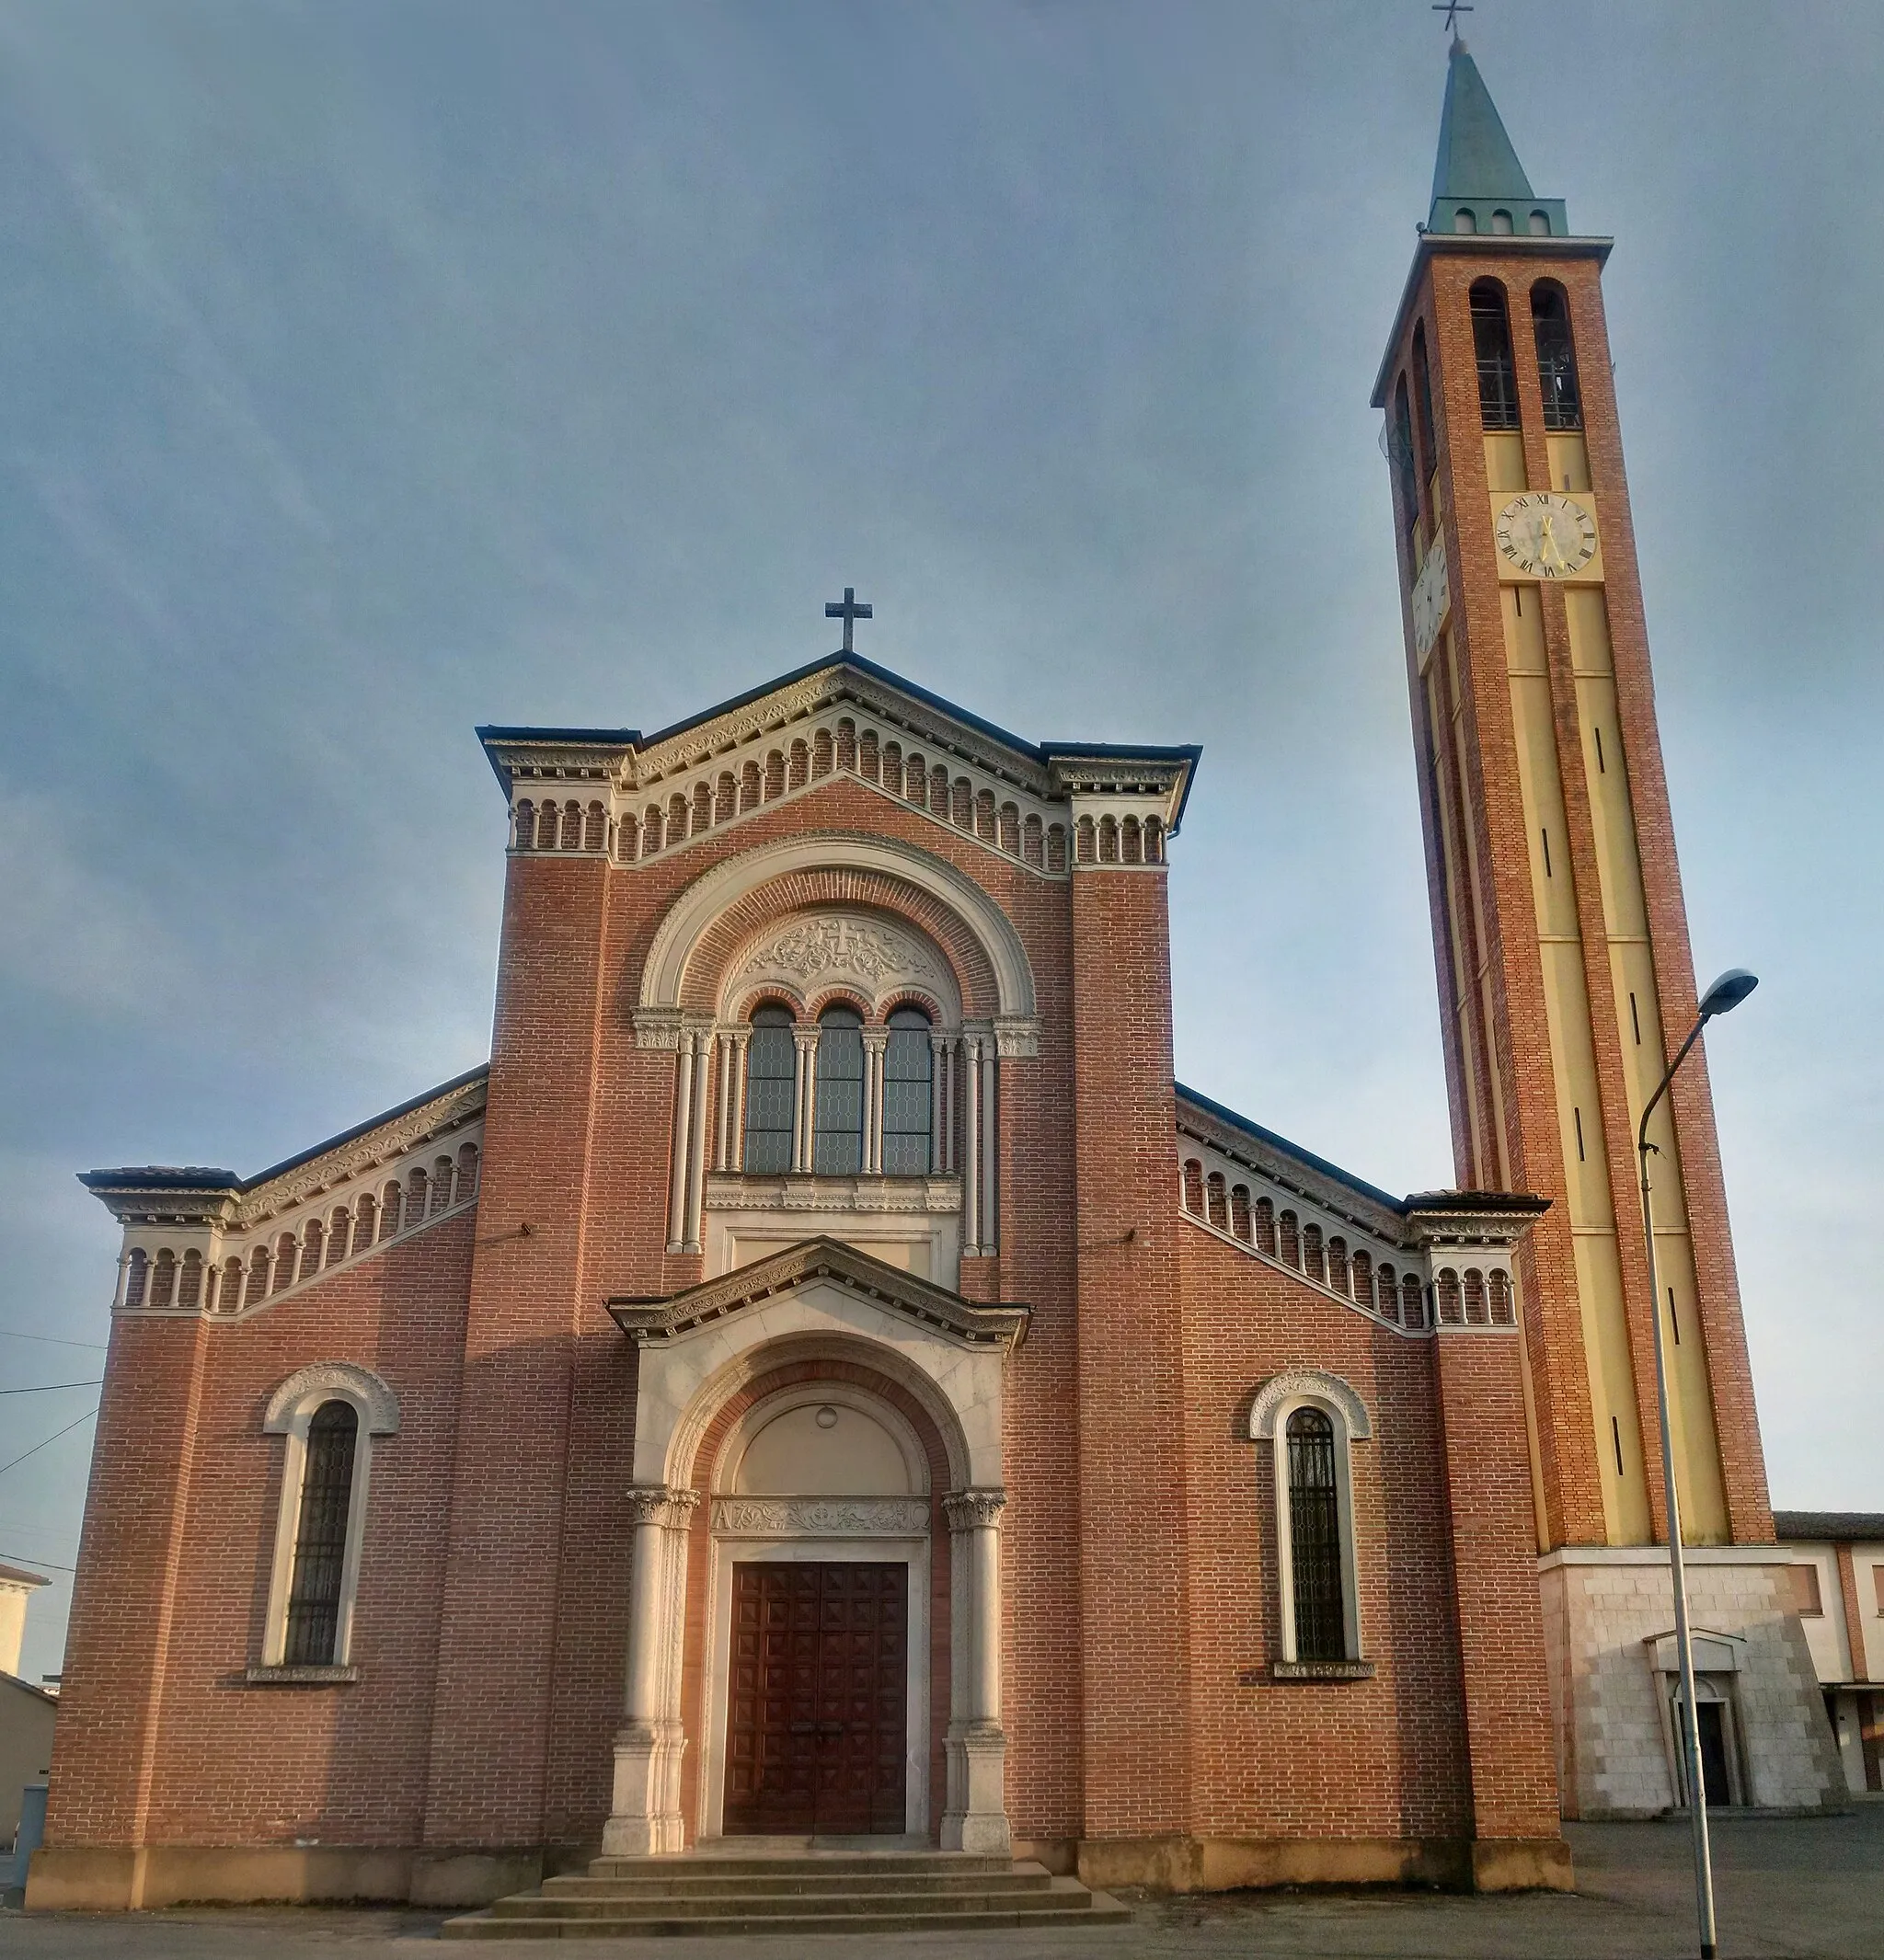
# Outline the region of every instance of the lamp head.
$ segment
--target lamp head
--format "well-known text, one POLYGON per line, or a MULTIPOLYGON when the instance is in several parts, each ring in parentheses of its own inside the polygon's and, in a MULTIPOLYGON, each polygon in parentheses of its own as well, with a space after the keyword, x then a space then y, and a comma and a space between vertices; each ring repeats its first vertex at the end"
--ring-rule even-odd
POLYGON ((1749 970, 1737 969, 1727 971, 1714 981, 1700 1003, 1700 1017, 1706 1021, 1739 1005, 1758 985, 1757 977, 1749 970))

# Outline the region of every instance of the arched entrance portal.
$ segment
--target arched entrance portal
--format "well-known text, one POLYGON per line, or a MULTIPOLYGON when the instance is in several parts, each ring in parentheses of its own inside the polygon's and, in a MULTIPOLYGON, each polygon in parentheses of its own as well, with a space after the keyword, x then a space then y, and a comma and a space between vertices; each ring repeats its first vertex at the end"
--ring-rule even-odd
POLYGON ((729 1404, 708 1477, 706 1550, 710 1562, 702 1632, 706 1663, 695 1695, 703 1743, 700 1835, 928 1833, 931 1809, 932 1684, 949 1636, 946 1530, 939 1540, 941 1588, 932 1587, 933 1485, 941 1442, 917 1405, 905 1414, 865 1370, 808 1360, 752 1387, 760 1397, 741 1415, 729 1404))
POLYGON ((671 1852, 723 1834, 913 1832, 952 1849, 1004 1852, 1009 1848, 1000 1702, 1001 1416, 1005 1358, 1026 1331, 1025 1309, 980 1306, 838 1242, 818 1238, 658 1302, 612 1302, 610 1311, 638 1346, 634 1550, 625 1725, 615 1743, 615 1800, 603 1843, 606 1853, 671 1852))

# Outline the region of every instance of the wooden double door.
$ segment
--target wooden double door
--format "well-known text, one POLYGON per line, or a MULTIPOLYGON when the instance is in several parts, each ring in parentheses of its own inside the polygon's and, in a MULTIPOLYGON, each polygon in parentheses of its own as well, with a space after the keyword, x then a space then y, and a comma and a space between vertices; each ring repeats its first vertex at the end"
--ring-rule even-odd
POLYGON ((905 1828, 908 1636, 907 1568, 903 1564, 833 1563, 737 1563, 733 1564, 723 1829, 728 1835, 902 1833, 905 1828))

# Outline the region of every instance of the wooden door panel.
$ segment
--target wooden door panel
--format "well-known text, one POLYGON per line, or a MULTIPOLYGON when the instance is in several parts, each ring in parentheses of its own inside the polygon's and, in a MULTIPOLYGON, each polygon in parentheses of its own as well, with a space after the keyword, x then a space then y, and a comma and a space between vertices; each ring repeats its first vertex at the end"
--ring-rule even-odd
POLYGON ((842 1834, 902 1831, 906 1812, 907 1569, 902 1564, 734 1564, 723 1829, 729 1834, 842 1834))

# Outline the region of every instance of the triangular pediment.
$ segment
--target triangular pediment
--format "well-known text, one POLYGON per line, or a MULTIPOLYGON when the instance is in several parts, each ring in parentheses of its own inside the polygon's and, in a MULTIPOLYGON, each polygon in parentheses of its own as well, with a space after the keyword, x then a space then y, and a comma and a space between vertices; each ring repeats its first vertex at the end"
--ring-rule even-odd
POLYGON ((657 1343, 814 1284, 836 1287, 925 1328, 940 1331, 975 1347, 1017 1347, 1025 1335, 1030 1311, 1018 1303, 980 1304, 832 1237, 820 1235, 665 1298, 615 1298, 606 1302, 607 1310, 628 1336, 638 1343, 657 1343))

